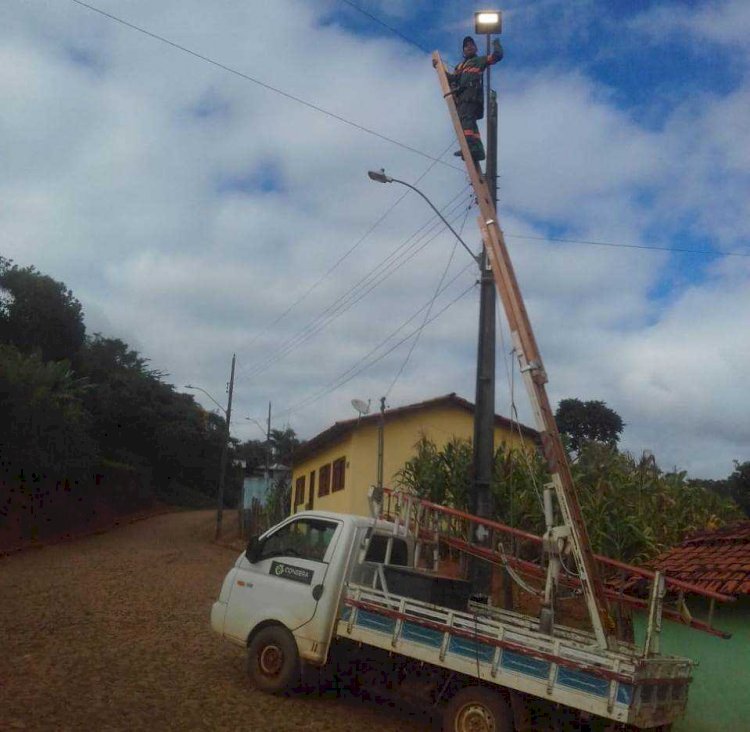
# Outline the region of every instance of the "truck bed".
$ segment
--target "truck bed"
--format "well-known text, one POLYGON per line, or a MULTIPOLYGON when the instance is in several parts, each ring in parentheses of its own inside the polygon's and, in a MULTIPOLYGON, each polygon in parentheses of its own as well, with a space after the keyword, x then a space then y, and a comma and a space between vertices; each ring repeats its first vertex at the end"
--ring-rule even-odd
POLYGON ((661 655, 643 658, 633 646, 624 646, 618 651, 604 650, 597 646, 593 634, 555 625, 553 636, 540 632, 534 619, 520 614, 473 604, 468 611, 454 610, 350 582, 346 587, 336 633, 340 637, 370 645, 494 684, 527 693, 637 727, 652 727, 673 722, 684 714, 693 664, 689 659, 661 655))

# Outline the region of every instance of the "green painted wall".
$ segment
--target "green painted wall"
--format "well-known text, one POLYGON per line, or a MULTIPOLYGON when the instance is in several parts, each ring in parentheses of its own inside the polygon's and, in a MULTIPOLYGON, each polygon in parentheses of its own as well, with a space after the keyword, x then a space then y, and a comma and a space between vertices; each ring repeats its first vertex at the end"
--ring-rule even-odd
MULTIPOLYGON (((750 597, 744 597, 730 605, 717 605, 714 615, 713 626, 732 633, 732 639, 723 640, 672 622, 664 622, 661 637, 661 651, 667 654, 687 657, 698 662, 699 666, 694 671, 694 681, 690 686, 686 718, 674 726, 674 732, 737 732, 750 731, 750 597)), ((696 619, 706 619, 707 605, 694 600, 687 603, 696 619)), ((642 644, 645 633, 645 616, 640 615, 635 618, 636 640, 642 644)))

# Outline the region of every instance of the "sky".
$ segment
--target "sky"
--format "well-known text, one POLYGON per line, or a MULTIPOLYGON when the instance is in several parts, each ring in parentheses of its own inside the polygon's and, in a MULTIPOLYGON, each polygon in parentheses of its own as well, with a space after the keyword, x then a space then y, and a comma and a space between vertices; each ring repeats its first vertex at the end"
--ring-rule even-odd
MULTIPOLYGON (((0 254, 65 282, 83 305, 87 332, 123 339, 179 389, 197 384, 223 406, 233 352, 238 356, 231 433, 238 439, 260 438, 269 400, 274 428, 293 427, 303 439, 354 413, 351 398, 398 406, 454 391, 474 401, 478 298, 475 265, 420 197, 404 186, 373 183, 365 173, 373 168, 415 185, 438 207, 475 252, 482 246, 466 174, 452 155, 456 141, 428 52, 437 48, 451 63, 459 60, 462 37, 473 32, 474 2, 417 0, 213 0, 90 0, 7 0, 0 7, 0 254)), ((649 449, 663 469, 685 469, 691 477, 723 478, 750 455, 750 396, 744 375, 750 360, 750 3, 740 0, 701 2, 514 0, 503 7, 505 57, 490 77, 499 99, 499 216, 549 377, 550 399, 604 400, 626 421, 621 446, 637 455, 649 449)), ((498 334, 496 409, 507 416, 515 404, 523 422, 533 421, 502 316, 498 334)), ((194 391, 204 408, 216 409, 210 397, 194 391)))

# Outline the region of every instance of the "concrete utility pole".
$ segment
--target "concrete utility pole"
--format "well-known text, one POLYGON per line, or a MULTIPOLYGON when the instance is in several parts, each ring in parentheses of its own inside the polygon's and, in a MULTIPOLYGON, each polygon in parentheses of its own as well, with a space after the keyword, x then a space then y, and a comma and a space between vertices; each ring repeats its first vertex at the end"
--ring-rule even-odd
POLYGON ((385 410, 386 396, 380 398, 380 417, 378 425, 378 449, 377 472, 377 485, 379 500, 382 500, 384 477, 384 471, 383 467, 384 457, 384 437, 385 415, 385 410))
POLYGON ((226 471, 226 467, 230 437, 230 427, 235 367, 236 355, 233 353, 231 365, 230 379, 228 389, 228 402, 226 412, 226 427, 224 443, 222 447, 217 503, 217 517, 216 524, 215 539, 219 538, 221 534, 223 514, 224 490, 226 471))
MULTIPOLYGON (((493 500, 491 486, 494 458, 495 374, 496 291, 493 275, 488 262, 487 253, 483 246, 480 262, 481 280, 477 358, 473 450, 473 488, 470 499, 470 511, 480 517, 491 518, 493 513, 493 500)), ((490 66, 486 71, 487 149, 485 178, 490 191, 493 204, 497 204, 497 98, 491 87, 490 66)), ((471 563, 470 576, 476 593, 489 596, 491 589, 492 567, 486 562, 474 558, 471 563)), ((489 531, 487 534, 474 536, 476 543, 489 547, 489 531)), ((491 54, 491 35, 487 34, 487 54, 491 54)))
POLYGON ((266 441, 266 453, 265 474, 264 478, 266 494, 268 496, 270 485, 271 446, 271 403, 269 400, 267 420, 266 441))

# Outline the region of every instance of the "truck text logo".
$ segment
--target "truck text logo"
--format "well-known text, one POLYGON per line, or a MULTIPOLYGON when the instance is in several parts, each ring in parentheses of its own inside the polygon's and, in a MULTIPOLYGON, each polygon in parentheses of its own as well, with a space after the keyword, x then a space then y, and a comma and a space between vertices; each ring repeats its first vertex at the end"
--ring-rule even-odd
POLYGON ((282 578, 310 585, 313 577, 313 571, 308 569, 279 562, 273 561, 269 573, 282 578))

